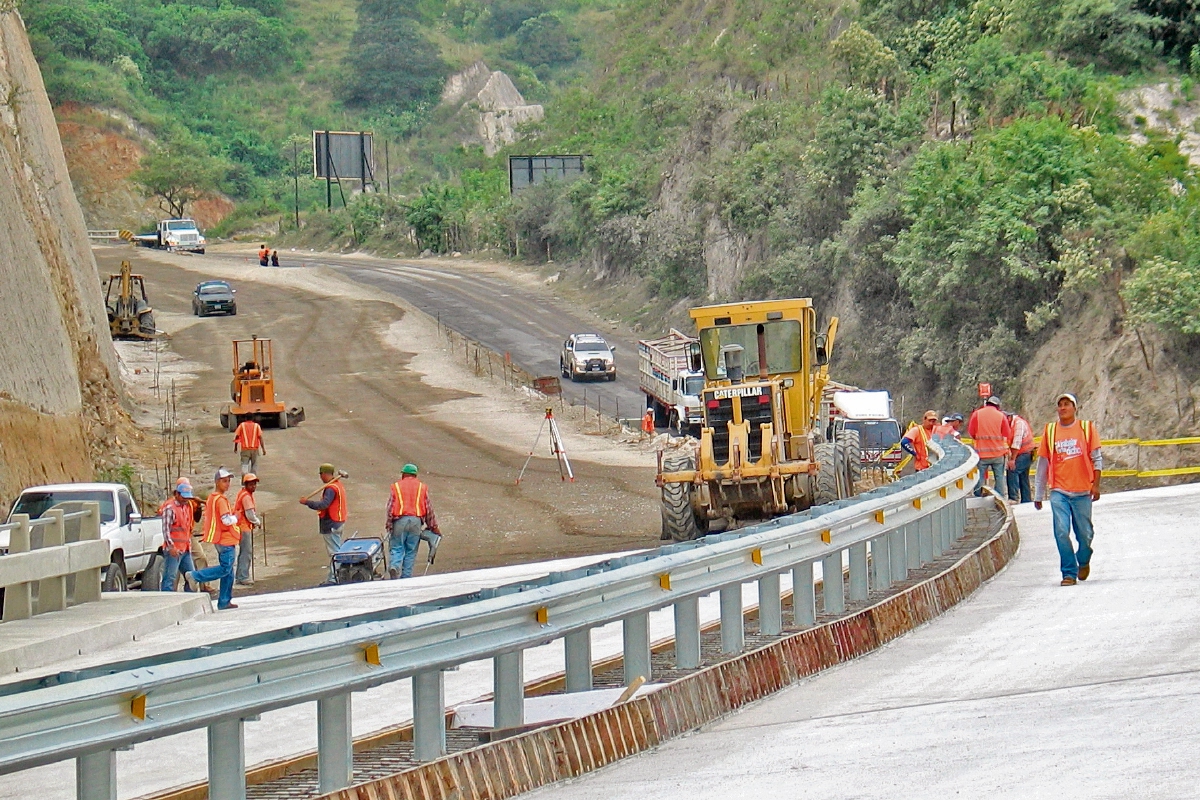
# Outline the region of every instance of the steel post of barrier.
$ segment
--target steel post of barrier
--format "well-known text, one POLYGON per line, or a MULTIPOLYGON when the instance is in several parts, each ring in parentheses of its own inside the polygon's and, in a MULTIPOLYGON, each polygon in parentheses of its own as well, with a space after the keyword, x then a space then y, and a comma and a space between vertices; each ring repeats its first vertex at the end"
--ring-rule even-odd
MULTIPOLYGON (((38 614, 49 612, 65 610, 67 606, 66 579, 65 574, 39 580, 38 599, 38 614)), ((59 547, 65 544, 64 511, 59 508, 50 508, 43 514, 43 518, 52 520, 43 530, 43 548, 59 547)))
POLYGON ((780 584, 780 573, 773 573, 758 579, 759 634, 773 636, 781 634, 783 629, 780 584))
MULTIPOLYGON (((31 618, 33 614, 32 607, 32 586, 28 582, 6 587, 4 595, 2 620, 6 621, 31 618)), ((29 552, 30 548, 30 517, 26 514, 14 514, 11 521, 16 524, 10 531, 9 554, 29 552)))
POLYGON ((76 800, 117 800, 116 771, 116 754, 112 749, 82 754, 76 760, 76 800))
POLYGON ((353 755, 351 693, 347 693, 322 698, 317 701, 318 753, 318 779, 319 791, 323 794, 351 786, 353 774, 353 755))
POLYGON ((567 692, 590 691, 593 687, 591 633, 589 629, 566 634, 564 638, 565 662, 565 688, 567 692))
POLYGON ((493 699, 493 727, 497 729, 515 728, 524 724, 524 684, 523 651, 518 650, 496 655, 493 659, 493 676, 494 680, 493 699))
POLYGON ((933 521, 931 517, 927 515, 918 521, 916 524, 918 532, 919 550, 919 556, 922 564, 926 564, 932 562, 935 556, 935 551, 933 521))
POLYGON ((419 762, 427 762, 442 757, 446 752, 445 702, 444 697, 444 674, 442 670, 437 669, 415 674, 412 678, 414 740, 414 758, 419 762))
POLYGON ((908 564, 906 551, 907 541, 907 526, 901 526, 889 534, 892 572, 892 582, 900 582, 907 579, 908 564))
POLYGON ((836 551, 822 558, 823 610, 825 614, 842 614, 845 609, 845 590, 843 578, 842 559, 841 551, 836 551))
POLYGON ((868 544, 864 541, 851 546, 848 550, 849 554, 849 580, 848 593, 850 602, 866 602, 869 595, 868 564, 868 544))
POLYGON ((244 733, 244 721, 238 718, 218 721, 208 726, 208 800, 246 800, 244 733))
POLYGON ((721 653, 726 654, 740 654, 744 649, 745 644, 743 606, 742 601, 742 587, 739 583, 721 587, 719 592, 720 606, 721 653))
POLYGON ((701 630, 698 597, 689 597, 674 603, 674 618, 676 665, 677 669, 692 669, 699 668, 701 664, 701 630))
POLYGON ((906 569, 909 571, 919 569, 922 563, 921 558, 920 535, 918 524, 910 523, 905 528, 906 569))
POLYGON ((643 612, 632 615, 623 619, 623 674, 624 684, 628 686, 640 676, 648 682, 651 678, 651 657, 648 618, 648 613, 643 612))
MULTIPOLYGON (((101 600, 102 568, 97 567, 83 570, 75 574, 73 603, 95 602, 101 600)), ((80 524, 80 541, 101 540, 101 524, 100 505, 96 502, 87 502, 81 505, 88 515, 80 524)))
POLYGON ((793 614, 794 624, 798 627, 812 627, 816 621, 813 561, 807 561, 793 567, 793 614))
POLYGON ((884 591, 891 587, 891 566, 889 536, 885 534, 872 540, 870 544, 871 574, 871 588, 877 591, 884 591))

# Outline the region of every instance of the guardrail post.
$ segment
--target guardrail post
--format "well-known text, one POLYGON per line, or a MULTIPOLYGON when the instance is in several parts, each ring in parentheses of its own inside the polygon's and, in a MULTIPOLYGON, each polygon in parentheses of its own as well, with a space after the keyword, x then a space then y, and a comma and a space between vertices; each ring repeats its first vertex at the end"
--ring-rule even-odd
POLYGON ((774 636, 781 634, 783 629, 780 587, 780 576, 777 572, 760 578, 758 582, 759 633, 763 635, 774 636))
POLYGON ((318 783, 320 793, 327 793, 351 786, 353 773, 353 755, 351 693, 317 699, 318 750, 318 783))
POLYGON ((721 652, 725 654, 737 654, 742 652, 745 642, 742 597, 742 585, 739 583, 722 587, 719 592, 720 602, 721 652))
MULTIPOLYGON (((101 597, 102 575, 102 568, 98 567, 79 571, 75 575, 73 599, 75 604, 100 601, 101 597)), ((101 520, 99 503, 93 502, 83 503, 83 509, 88 512, 88 517, 81 520, 79 541, 101 540, 101 520)))
POLYGON ((518 650, 497 655, 493 659, 493 676, 494 680, 493 699, 493 727, 497 729, 515 728, 524 724, 524 708, 523 651, 518 650))
POLYGON ((588 691, 593 688, 592 653, 590 629, 579 631, 567 634, 564 638, 565 660, 565 687, 567 692, 575 692, 588 691))
POLYGON ((868 579, 867 542, 861 542, 848 548, 849 552, 849 601, 854 602, 866 602, 869 596, 868 579))
MULTIPOLYGON (((43 579, 39 582, 38 597, 38 614, 66 610, 66 575, 43 579)), ((50 524, 44 528, 43 548, 60 547, 65 544, 64 511, 58 508, 52 508, 43 513, 43 519, 50 519, 50 524)))
POLYGON ((907 544, 906 526, 902 526, 889 534, 892 572, 892 582, 900 582, 906 580, 908 571, 906 550, 907 544))
POLYGON ((823 611, 828 614, 840 614, 845 612, 845 593, 843 577, 841 550, 829 554, 822 559, 823 605, 823 611))
POLYGON ((871 588, 878 591, 886 591, 891 586, 891 565, 889 535, 885 534, 871 541, 870 546, 871 576, 871 588))
POLYGON ((444 695, 444 674, 440 669, 415 674, 412 678, 414 729, 414 758, 419 762, 427 762, 442 757, 446 752, 445 704, 444 695))
POLYGON ((930 514, 930 522, 932 530, 932 540, 933 556, 936 558, 941 556, 945 549, 945 538, 944 534, 945 528, 946 509, 943 507, 936 510, 930 514))
POLYGON ((956 524, 954 534, 955 542, 966 533, 968 522, 967 499, 964 497, 959 499, 957 506, 958 511, 956 524))
POLYGON ((801 563, 793 568, 793 612, 794 624, 798 627, 812 627, 816 621, 814 582, 813 577, 813 561, 801 563))
POLYGON ((958 504, 956 500, 955 502, 948 506, 943 508, 942 513, 943 552, 950 550, 953 546, 958 537, 958 531, 957 526, 959 521, 958 510, 958 504))
POLYGON ((246 800, 244 737, 244 721, 239 718, 212 723, 207 729, 208 739, 208 800, 246 800))
POLYGON ((698 597, 691 597, 675 602, 674 609, 676 666, 679 669, 695 669, 701 666, 701 630, 698 597))
POLYGON ((918 520, 917 524, 919 544, 919 556, 922 564, 928 564, 934 560, 935 554, 933 518, 928 514, 918 520))
POLYGON ((117 800, 116 771, 116 753, 112 749, 84 754, 76 758, 76 800, 117 800))
POLYGON ((648 623, 648 613, 642 612, 623 619, 623 676, 625 685, 630 685, 637 677, 642 677, 649 682, 651 678, 651 656, 648 623))
MULTIPOLYGON (((21 619, 28 619, 32 617, 32 597, 31 584, 27 582, 6 587, 4 591, 3 613, 2 620, 7 621, 21 619)), ((11 521, 16 525, 10 531, 9 553, 12 554, 28 552, 30 548, 30 533, 29 516, 25 514, 14 514, 11 521)))
POLYGON ((919 524, 914 523, 910 523, 904 526, 905 533, 906 563, 906 568, 910 571, 920 568, 921 564, 921 554, 919 524))

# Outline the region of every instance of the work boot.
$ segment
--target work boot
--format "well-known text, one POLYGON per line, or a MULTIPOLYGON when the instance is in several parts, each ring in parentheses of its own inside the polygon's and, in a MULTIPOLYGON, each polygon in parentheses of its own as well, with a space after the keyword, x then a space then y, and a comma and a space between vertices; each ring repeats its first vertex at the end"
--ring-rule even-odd
POLYGON ((197 592, 200 588, 194 577, 194 571, 189 571, 184 574, 185 589, 191 592, 197 592))
POLYGON ((237 580, 236 584, 240 586, 250 587, 254 587, 254 581, 248 579, 246 580, 237 580))
POLYGON ((399 578, 399 570, 395 568, 391 568, 388 570, 389 574, 389 578, 394 580, 399 578))
POLYGON ((226 610, 237 609, 238 607, 236 604, 230 603, 228 605, 222 606, 218 605, 217 610, 226 610))
POLYGON ((1090 574, 1090 564, 1080 565, 1078 572, 1078 580, 1082 581, 1086 581, 1090 574))
POLYGON ((1076 579, 1071 577, 1064 577, 1059 585, 1064 586, 1072 586, 1076 585, 1076 579))

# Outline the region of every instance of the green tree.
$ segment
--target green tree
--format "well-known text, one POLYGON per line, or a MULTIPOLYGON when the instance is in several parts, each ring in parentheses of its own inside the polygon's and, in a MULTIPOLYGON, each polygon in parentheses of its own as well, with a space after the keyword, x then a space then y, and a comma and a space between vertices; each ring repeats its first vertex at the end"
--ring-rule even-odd
POLYGON ((395 113, 416 108, 435 99, 449 70, 438 54, 438 49, 424 37, 414 21, 402 16, 391 15, 382 17, 367 14, 361 16, 345 62, 348 74, 342 88, 343 99, 348 105, 395 113))
POLYGON ((133 182, 159 201, 160 208, 171 217, 184 217, 187 206, 199 199, 212 195, 218 191, 225 171, 225 165, 219 160, 204 152, 196 143, 178 140, 144 156, 132 178, 133 182))
POLYGON ((546 13, 523 21, 516 34, 515 39, 506 52, 509 57, 541 69, 569 63, 577 59, 581 52, 579 41, 566 27, 558 16, 552 13, 546 13))

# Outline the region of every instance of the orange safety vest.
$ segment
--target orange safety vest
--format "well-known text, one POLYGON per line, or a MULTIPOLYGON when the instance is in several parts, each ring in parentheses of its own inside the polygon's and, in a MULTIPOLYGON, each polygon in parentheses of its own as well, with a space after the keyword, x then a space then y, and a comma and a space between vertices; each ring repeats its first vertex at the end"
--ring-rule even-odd
POLYGON ((641 428, 643 432, 649 433, 653 433, 655 429, 654 424, 654 415, 652 409, 647 409, 643 417, 641 428))
POLYGON ((403 516, 415 516, 423 519, 428 513, 427 487, 424 483, 416 479, 406 480, 402 479, 392 485, 392 514, 394 519, 403 516))
POLYGON ((320 511, 318 516, 323 519, 327 518, 336 523, 344 523, 347 519, 347 506, 344 488, 337 478, 333 482, 327 483, 325 488, 332 488, 335 492, 335 497, 332 503, 327 508, 320 511))
POLYGON ((249 501, 248 507, 252 509, 256 509, 253 494, 243 487, 237 494, 234 505, 234 512, 238 519, 238 525, 239 531, 244 532, 252 530, 253 524, 249 520, 245 512, 247 506, 245 501, 249 501))
POLYGON ((171 549, 181 552, 189 550, 191 542, 191 534, 194 526, 193 509, 190 501, 186 499, 179 501, 172 498, 165 502, 160 510, 160 514, 165 511, 167 507, 171 507, 172 513, 171 523, 166 533, 167 538, 171 545, 171 549))
POLYGON ((1019 415, 1014 415, 1011 421, 1015 441, 1017 427, 1019 423, 1024 425, 1026 433, 1017 455, 1034 452, 1035 444, 1032 431, 1032 427, 1029 422, 1019 415))
POLYGON ((1008 455, 1011 443, 1010 439, 1004 436, 1002 429, 1006 419, 1003 412, 991 405, 987 405, 975 412, 976 432, 974 436, 974 448, 981 459, 989 459, 1008 455))
POLYGON ((247 420, 239 424, 236 430, 233 442, 243 450, 256 450, 260 448, 262 441, 262 431, 261 427, 258 423, 251 420, 247 420))
MULTIPOLYGON (((1046 449, 1049 454, 1048 463, 1047 487, 1051 489, 1055 488, 1054 479, 1055 455, 1055 439, 1057 423, 1051 422, 1046 425, 1043 437, 1046 449)), ((1088 482, 1091 483, 1095 481, 1095 469, 1091 457, 1091 452, 1087 449, 1091 442, 1091 426, 1089 421, 1080 419, 1079 421, 1084 439, 1085 451, 1082 455, 1088 482)))
POLYGON ((204 514, 201 521, 203 536, 203 540, 207 543, 226 546, 234 546, 240 543, 240 533, 236 524, 230 525, 223 521, 221 517, 233 513, 228 500, 223 493, 214 490, 206 500, 204 514))
POLYGON ((922 425, 914 425, 906 433, 904 437, 910 440, 913 444, 913 448, 915 452, 915 469, 919 471, 929 468, 931 465, 928 456, 928 435, 922 425))

